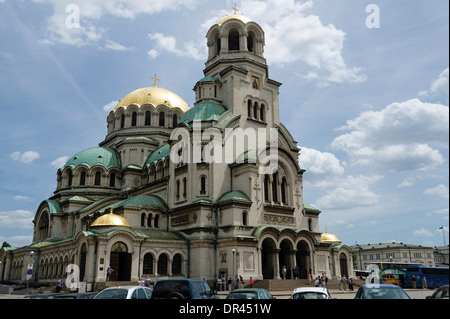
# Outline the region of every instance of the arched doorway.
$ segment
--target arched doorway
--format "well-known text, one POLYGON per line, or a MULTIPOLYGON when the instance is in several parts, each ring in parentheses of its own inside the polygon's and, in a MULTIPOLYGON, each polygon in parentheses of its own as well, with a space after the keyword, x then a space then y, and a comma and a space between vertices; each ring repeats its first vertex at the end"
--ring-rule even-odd
MULTIPOLYGON (((292 261, 292 257, 293 253, 292 249, 292 245, 290 241, 286 239, 285 239, 280 243, 279 262, 280 270, 284 267, 286 267, 286 278, 283 279, 292 279, 292 267, 293 269, 292 261)), ((280 272, 280 275, 283 276, 282 272, 280 272)))
POLYGON ((311 267, 310 258, 310 252, 308 244, 304 241, 300 241, 297 245, 296 261, 298 268, 298 274, 301 280, 302 279, 306 279, 309 271, 312 271, 311 267))
POLYGON ((276 247, 275 243, 272 239, 268 238, 267 238, 262 242, 261 249, 261 263, 262 269, 263 279, 274 279, 275 272, 276 266, 276 247))
POLYGON ((349 273, 348 275, 347 261, 347 258, 345 254, 343 253, 341 253, 339 257, 340 267, 341 277, 344 276, 348 277, 349 273))
POLYGON ((110 260, 110 265, 113 270, 110 277, 110 281, 130 281, 131 277, 131 253, 129 253, 126 245, 122 242, 118 242, 113 245, 111 249, 110 260))

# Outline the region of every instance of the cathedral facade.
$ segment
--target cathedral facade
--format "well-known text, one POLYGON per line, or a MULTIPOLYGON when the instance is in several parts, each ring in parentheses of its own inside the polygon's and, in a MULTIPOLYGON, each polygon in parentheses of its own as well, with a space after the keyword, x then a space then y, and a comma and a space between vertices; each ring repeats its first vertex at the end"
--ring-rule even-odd
POLYGON ((147 276, 153 278, 180 277, 213 279, 240 274, 246 279, 277 279, 282 276, 281 269, 286 266, 288 278, 292 278, 295 266, 300 278, 306 278, 309 271, 315 276, 325 273, 330 277, 352 275, 352 252, 333 235, 319 232, 319 211, 303 201, 303 171, 298 162, 300 152, 297 143, 280 121, 279 89, 282 84, 269 78, 269 70, 264 56, 265 34, 258 24, 239 14, 232 14, 222 19, 210 28, 207 34, 208 57, 202 78, 194 86, 196 101, 192 108, 175 93, 157 86, 157 77, 153 87, 142 88, 127 94, 107 117, 107 136, 98 146, 79 152, 57 171, 57 185, 53 196, 40 204, 35 214, 33 240, 30 245, 19 248, 3 248, 0 252, 0 281, 46 283, 65 278, 75 264, 77 280, 91 290, 106 281, 108 266, 113 269, 110 281, 134 281, 147 276), (32 273, 26 271, 31 255, 34 262, 32 273))

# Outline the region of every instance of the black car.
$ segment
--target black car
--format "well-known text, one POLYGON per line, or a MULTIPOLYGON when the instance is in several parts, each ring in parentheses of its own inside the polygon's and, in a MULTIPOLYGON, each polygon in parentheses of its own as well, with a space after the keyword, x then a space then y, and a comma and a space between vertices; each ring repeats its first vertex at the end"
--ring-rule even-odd
POLYGON ((160 280, 155 284, 152 295, 151 299, 219 299, 210 288, 206 281, 202 280, 176 279, 170 279, 166 280, 160 280))

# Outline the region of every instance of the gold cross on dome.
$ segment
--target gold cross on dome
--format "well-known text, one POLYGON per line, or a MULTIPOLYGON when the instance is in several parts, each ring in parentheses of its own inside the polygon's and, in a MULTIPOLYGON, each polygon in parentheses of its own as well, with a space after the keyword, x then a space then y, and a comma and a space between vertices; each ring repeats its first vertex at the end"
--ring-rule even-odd
POLYGON ((236 6, 236 4, 234 4, 234 7, 232 8, 234 11, 235 16, 237 13, 237 11, 239 11, 236 6))
POLYGON ((156 73, 155 76, 150 79, 153 79, 154 81, 154 87, 157 87, 157 81, 159 81, 161 80, 157 78, 156 73))

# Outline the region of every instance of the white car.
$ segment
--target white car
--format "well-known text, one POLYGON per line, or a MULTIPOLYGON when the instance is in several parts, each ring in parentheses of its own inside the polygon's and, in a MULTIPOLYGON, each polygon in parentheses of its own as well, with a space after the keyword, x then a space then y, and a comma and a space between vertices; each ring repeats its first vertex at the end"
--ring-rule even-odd
POLYGON ((290 298, 291 299, 332 299, 330 294, 327 288, 317 287, 303 287, 299 288, 295 288, 290 298))
POLYGON ((153 291, 149 288, 144 286, 120 286, 118 287, 113 287, 107 288, 99 292, 93 299, 150 299, 153 291))

